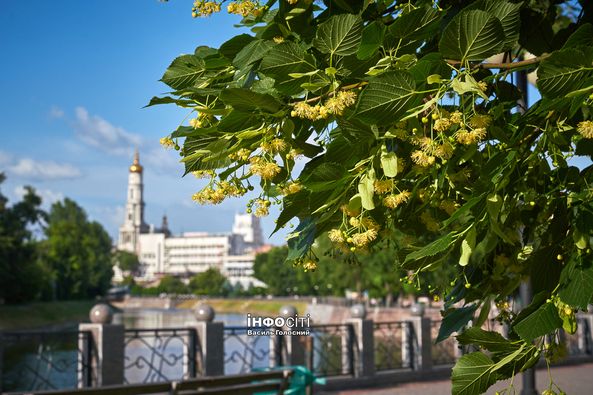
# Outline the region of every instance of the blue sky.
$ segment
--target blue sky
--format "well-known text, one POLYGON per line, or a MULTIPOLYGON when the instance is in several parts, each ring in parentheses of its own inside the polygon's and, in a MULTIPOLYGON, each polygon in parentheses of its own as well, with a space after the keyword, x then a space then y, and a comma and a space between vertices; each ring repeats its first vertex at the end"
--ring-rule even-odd
MULTIPOLYGON (((240 18, 223 13, 204 19, 191 19, 192 0, 175 0, 164 4, 156 0, 51 1, 29 0, 3 0, 0 4, 0 86, 2 90, 0 97, 0 171, 7 173, 8 179, 0 188, 14 202, 20 195, 24 185, 33 185, 44 198, 46 208, 55 200, 68 196, 83 206, 91 218, 100 221, 114 238, 123 219, 128 170, 134 146, 138 146, 144 168, 146 219, 148 223, 160 224, 162 214, 167 213, 172 231, 230 231, 234 212, 243 210, 247 199, 233 199, 217 206, 198 206, 191 201, 191 195, 200 188, 200 183, 192 177, 181 178, 182 169, 175 151, 164 151, 157 141, 178 125, 187 113, 172 106, 142 108, 152 96, 167 92, 167 87, 158 81, 168 64, 178 55, 192 52, 197 45, 217 46, 239 32, 233 26, 240 18)), ((264 232, 269 235, 274 225, 272 216, 264 220, 264 232)), ((283 243, 285 233, 274 236, 272 243, 283 243)))

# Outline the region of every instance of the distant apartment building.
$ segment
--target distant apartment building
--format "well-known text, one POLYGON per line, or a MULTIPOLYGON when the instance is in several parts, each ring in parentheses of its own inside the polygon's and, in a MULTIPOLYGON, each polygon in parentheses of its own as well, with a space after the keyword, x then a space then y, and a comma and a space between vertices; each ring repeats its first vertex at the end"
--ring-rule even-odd
MULTIPOLYGON (((231 233, 186 232, 176 236, 170 232, 167 218, 165 215, 159 229, 144 222, 143 177, 143 168, 140 163, 137 151, 129 171, 127 198, 124 221, 119 230, 117 249, 136 253, 142 267, 136 279, 148 282, 156 280, 164 275, 173 275, 181 277, 188 277, 212 267, 219 269, 227 278, 232 285, 240 284, 245 288, 252 286, 261 286, 264 284, 253 277, 253 265, 256 252, 264 246, 259 218, 249 214, 236 214, 231 233)), ((114 281, 121 280, 121 272, 116 270, 114 281)))

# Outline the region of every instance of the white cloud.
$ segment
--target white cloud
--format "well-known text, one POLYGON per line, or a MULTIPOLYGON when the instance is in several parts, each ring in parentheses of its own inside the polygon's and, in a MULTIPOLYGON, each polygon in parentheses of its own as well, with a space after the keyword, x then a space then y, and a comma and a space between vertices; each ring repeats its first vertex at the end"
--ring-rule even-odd
MULTIPOLYGON (((56 192, 48 189, 35 189, 36 194, 42 198, 42 206, 47 209, 55 202, 60 201, 64 199, 64 195, 60 192, 56 192)), ((18 199, 22 199, 22 197, 26 194, 26 190, 24 186, 17 186, 14 190, 14 194, 18 199)))
POLYGON ((163 173, 180 176, 184 173, 184 165, 179 160, 180 158, 177 151, 165 149, 159 145, 154 148, 150 149, 144 154, 140 151, 140 158, 142 163, 145 163, 145 167, 154 170, 158 173, 163 174, 163 173))
POLYGON ((141 146, 142 141, 138 135, 128 132, 123 128, 112 124, 108 121, 97 115, 90 115, 88 111, 83 107, 78 107, 75 109, 76 119, 73 125, 76 133, 79 138, 88 145, 99 149, 110 154, 117 155, 130 155, 133 147, 141 146))
POLYGON ((58 119, 63 118, 65 114, 63 110, 60 108, 56 106, 52 106, 49 112, 50 119, 51 118, 58 119))
POLYGON ((30 158, 22 158, 8 168, 8 172, 12 175, 30 179, 39 180, 71 179, 76 178, 81 176, 81 171, 77 168, 69 164, 62 164, 51 161, 37 161, 30 158))

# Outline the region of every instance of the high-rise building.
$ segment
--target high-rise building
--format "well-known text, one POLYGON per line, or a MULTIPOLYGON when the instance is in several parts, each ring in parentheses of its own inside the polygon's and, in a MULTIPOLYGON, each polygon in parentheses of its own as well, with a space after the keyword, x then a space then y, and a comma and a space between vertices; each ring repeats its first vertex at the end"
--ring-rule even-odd
MULTIPOLYGON (((124 222, 120 228, 117 248, 137 254, 141 265, 141 270, 138 274, 138 280, 152 281, 166 274, 187 277, 214 267, 221 271, 233 285, 239 283, 246 288, 250 285, 262 286, 263 284, 252 277, 253 272, 252 268, 256 251, 264 245, 259 218, 249 214, 235 214, 232 232, 226 233, 188 232, 175 236, 170 232, 167 217, 163 216, 161 227, 157 228, 144 222, 143 176, 143 168, 140 163, 137 150, 129 170, 127 198, 124 222)), ((121 279, 121 272, 116 271, 115 281, 121 279)))

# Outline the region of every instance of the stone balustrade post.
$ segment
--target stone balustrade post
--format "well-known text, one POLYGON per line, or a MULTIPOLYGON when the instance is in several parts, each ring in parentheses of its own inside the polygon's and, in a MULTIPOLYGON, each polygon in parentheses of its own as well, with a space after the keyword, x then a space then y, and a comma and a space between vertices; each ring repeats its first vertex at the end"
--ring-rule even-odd
POLYGON ((199 304, 195 310, 195 315, 198 321, 195 328, 198 336, 199 350, 196 354, 197 361, 196 362, 197 371, 205 376, 215 376, 224 375, 224 324, 221 322, 213 322, 215 315, 215 311, 208 304, 199 304))
POLYGON ((422 305, 413 305, 412 310, 413 316, 405 319, 406 324, 402 333, 402 358, 403 366, 410 367, 415 370, 428 370, 432 369, 432 349, 431 326, 431 322, 430 318, 424 317, 424 309, 422 305))
MULTIPOLYGON (((286 366, 297 365, 305 365, 305 346, 304 342, 306 338, 302 336, 288 334, 279 336, 275 335, 270 337, 270 352, 269 357, 271 366, 277 366, 282 365, 286 366)), ((295 307, 290 305, 284 305, 279 311, 279 316, 285 319, 292 317, 297 321, 298 313, 295 307)), ((287 331, 296 330, 294 331, 306 330, 307 328, 299 325, 291 326, 286 325, 275 329, 281 331, 287 331)))
POLYGON ((348 356, 353 358, 354 374, 355 377, 364 377, 373 376, 375 373, 374 348, 374 332, 373 321, 366 318, 366 307, 360 303, 351 307, 350 311, 351 317, 343 322, 352 326, 353 333, 351 333, 353 345, 352 355, 348 356))
POLYGON ((120 385, 124 383, 124 357, 125 339, 124 326, 112 324, 113 313, 110 306, 106 304, 97 304, 90 310, 90 324, 84 323, 79 325, 79 331, 87 331, 91 333, 92 339, 88 340, 84 337, 79 337, 79 351, 78 364, 78 386, 83 387, 90 383, 98 387, 106 385, 120 385), (90 355, 90 366, 88 366, 85 357, 90 355))

